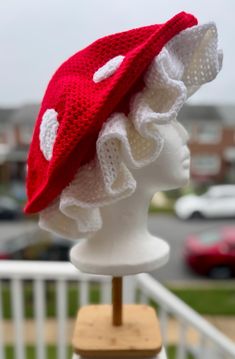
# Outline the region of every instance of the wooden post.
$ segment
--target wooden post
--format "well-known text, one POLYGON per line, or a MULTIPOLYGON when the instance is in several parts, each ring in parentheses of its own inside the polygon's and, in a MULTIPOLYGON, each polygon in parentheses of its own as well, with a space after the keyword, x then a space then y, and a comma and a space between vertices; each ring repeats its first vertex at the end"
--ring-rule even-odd
MULTIPOLYGON (((131 304, 122 305, 122 277, 112 277, 112 305, 105 304, 85 306, 79 310, 76 323, 72 342, 75 354, 73 359, 92 358, 127 358, 140 359, 149 357, 151 358, 161 351, 162 343, 159 323, 157 319, 155 309, 147 305, 131 304), (76 357, 77 353, 82 357, 76 357)), ((166 357, 161 355, 161 359, 166 359, 166 357)), ((154 359, 160 359, 159 356, 154 359)))
POLYGON ((113 326, 121 326, 122 324, 122 314, 123 310, 122 305, 122 277, 113 277, 112 280, 112 322, 113 326))

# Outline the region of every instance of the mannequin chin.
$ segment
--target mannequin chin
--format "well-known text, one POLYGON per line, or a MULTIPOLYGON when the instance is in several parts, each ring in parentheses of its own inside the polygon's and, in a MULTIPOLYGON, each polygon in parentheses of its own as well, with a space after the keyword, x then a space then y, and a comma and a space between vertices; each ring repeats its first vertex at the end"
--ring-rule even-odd
POLYGON ((86 272, 100 274, 116 276, 120 276, 152 271, 166 263, 169 257, 169 245, 163 240, 150 234, 147 228, 148 210, 151 199, 156 192, 179 188, 187 184, 189 179, 190 153, 187 146, 188 134, 182 125, 178 121, 174 120, 169 123, 158 126, 158 131, 164 140, 164 144, 161 152, 158 158, 149 165, 132 171, 137 183, 136 191, 131 196, 111 205, 101 208, 101 212, 103 221, 103 227, 90 239, 84 239, 74 246, 71 250, 70 254, 71 262, 79 269, 86 272))

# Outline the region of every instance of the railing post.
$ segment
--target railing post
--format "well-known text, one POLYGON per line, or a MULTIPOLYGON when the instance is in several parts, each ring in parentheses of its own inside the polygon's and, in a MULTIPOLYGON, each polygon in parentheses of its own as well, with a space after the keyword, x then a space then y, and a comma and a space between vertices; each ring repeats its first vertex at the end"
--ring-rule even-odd
POLYGON ((148 304, 149 300, 148 296, 143 292, 141 290, 140 297, 140 303, 143 304, 148 304))
POLYGON ((45 347, 44 328, 45 316, 45 288, 43 280, 39 279, 36 279, 34 283, 34 312, 36 321, 35 325, 36 327, 36 351, 37 359, 44 359, 46 358, 45 347))
POLYGON ((79 285, 79 290, 80 296, 79 294, 80 307, 88 304, 89 302, 89 285, 87 280, 82 280, 79 285))
POLYGON ((24 317, 23 312, 23 294, 22 281, 18 279, 13 279, 11 283, 11 293, 12 309, 14 325, 15 337, 15 358, 18 359, 26 359, 25 352, 23 334, 24 333, 23 328, 23 321, 24 317))
POLYGON ((127 304, 131 304, 136 302, 136 280, 134 276, 125 276, 123 279, 123 303, 127 304))
POLYGON ((108 281, 103 281, 101 284, 101 302, 102 304, 106 304, 111 303, 111 299, 110 282, 108 281))
POLYGON ((185 322, 180 321, 180 329, 179 338, 179 342, 177 350, 177 359, 185 359, 186 357, 186 336, 187 326, 185 322))
POLYGON ((207 356, 203 357, 206 359, 208 358, 219 359, 223 359, 223 355, 219 349, 216 345, 212 344, 211 348, 210 346, 208 353, 207 351, 207 356))
POLYGON ((159 313, 159 317, 161 329, 161 332, 164 346, 166 347, 167 345, 167 341, 168 335, 167 337, 168 320, 168 315, 166 309, 162 306, 160 306, 159 313))
POLYGON ((2 298, 3 294, 2 289, 2 284, 0 280, 0 359, 4 359, 5 357, 4 349, 4 345, 3 328, 3 315, 2 298))
POLYGON ((66 323, 67 315, 67 290, 66 292, 67 287, 65 283, 65 280, 61 279, 56 282, 56 295, 57 307, 58 329, 57 351, 57 358, 60 359, 65 359, 67 356, 67 327, 66 323))
POLYGON ((198 349, 196 355, 198 359, 201 359, 206 358, 206 347, 207 341, 205 337, 201 335, 200 338, 198 349))

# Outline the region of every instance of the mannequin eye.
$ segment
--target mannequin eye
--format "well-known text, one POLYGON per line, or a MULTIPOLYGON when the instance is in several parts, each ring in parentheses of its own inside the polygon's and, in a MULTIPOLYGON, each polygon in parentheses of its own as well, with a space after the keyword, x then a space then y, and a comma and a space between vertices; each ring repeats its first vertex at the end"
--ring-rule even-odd
POLYGON ((179 122, 177 121, 179 120, 175 120, 174 122, 173 120, 173 123, 178 132, 183 140, 185 144, 189 142, 190 138, 190 136, 188 132, 183 125, 179 122))

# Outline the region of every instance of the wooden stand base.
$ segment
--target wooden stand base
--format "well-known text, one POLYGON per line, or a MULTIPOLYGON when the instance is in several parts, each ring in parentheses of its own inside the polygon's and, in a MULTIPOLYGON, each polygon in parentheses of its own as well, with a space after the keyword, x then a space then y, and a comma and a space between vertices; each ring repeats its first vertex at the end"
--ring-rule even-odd
POLYGON ((145 305, 123 305, 123 323, 120 327, 112 325, 112 305, 90 305, 81 308, 78 313, 72 342, 75 353, 83 357, 88 358, 110 357, 114 358, 127 357, 142 358, 154 356, 161 351, 162 343, 159 325, 155 311, 152 307, 145 305))
MULTIPOLYGON (((153 357, 147 359, 167 359, 166 352, 164 348, 162 348, 160 353, 153 357)), ((80 356, 79 354, 73 353, 72 358, 73 359, 87 359, 85 358, 80 356)), ((124 359, 123 356, 122 358, 118 358, 120 359, 124 359)), ((135 359, 134 357, 131 359, 135 359)), ((106 359, 108 359, 107 357, 106 359)), ((110 359, 112 359, 111 357, 110 359)), ((116 359, 118 359, 117 357, 116 359)))

